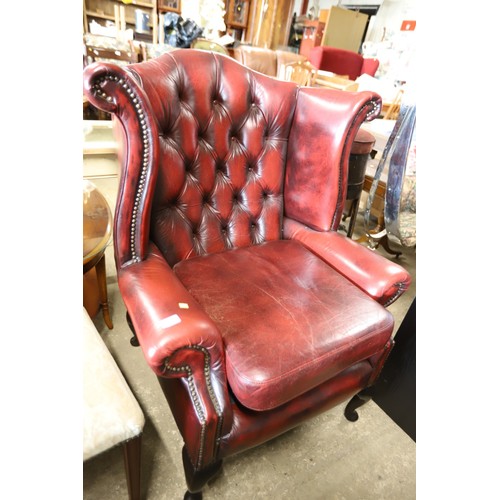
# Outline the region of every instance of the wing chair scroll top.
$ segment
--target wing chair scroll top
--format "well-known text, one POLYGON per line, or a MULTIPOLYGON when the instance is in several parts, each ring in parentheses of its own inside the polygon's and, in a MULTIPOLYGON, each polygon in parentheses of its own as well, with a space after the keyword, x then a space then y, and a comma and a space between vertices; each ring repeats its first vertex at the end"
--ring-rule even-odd
POLYGON ((393 317, 386 308, 408 288, 410 277, 403 268, 338 233, 346 193, 349 152, 361 123, 378 116, 382 99, 372 92, 352 93, 320 88, 307 88, 259 74, 224 55, 185 48, 126 68, 108 63, 96 63, 84 69, 84 91, 94 105, 117 116, 122 139, 122 168, 115 216, 114 243, 118 282, 130 323, 150 367, 157 376, 184 442, 182 453, 187 486, 186 498, 200 497, 204 486, 220 469, 223 459, 273 438, 305 420, 349 399, 345 413, 350 420, 357 418, 356 408, 365 400, 363 390, 373 384, 392 346, 393 317))

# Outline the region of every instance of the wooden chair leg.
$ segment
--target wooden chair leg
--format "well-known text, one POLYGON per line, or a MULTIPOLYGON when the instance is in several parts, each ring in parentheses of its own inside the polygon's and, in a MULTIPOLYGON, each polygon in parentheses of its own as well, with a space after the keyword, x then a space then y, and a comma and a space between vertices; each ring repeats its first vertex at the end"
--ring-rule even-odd
POLYGON ((141 487, 140 489, 141 469, 141 453, 142 435, 138 435, 137 437, 128 441, 123 444, 123 450, 125 466, 126 477, 128 490, 129 500, 140 500, 141 494, 140 496, 141 487))
POLYGON ((352 239, 353 234, 359 207, 360 202, 360 198, 358 196, 358 198, 352 201, 352 206, 351 204, 349 216, 350 218, 349 224, 347 232, 347 237, 352 239))
POLYGON ((96 265, 96 273, 98 282, 100 297, 100 301, 102 309, 104 320, 106 324, 109 329, 113 329, 113 325, 110 314, 108 301, 107 288, 106 268, 105 259, 104 253, 100 261, 96 265))

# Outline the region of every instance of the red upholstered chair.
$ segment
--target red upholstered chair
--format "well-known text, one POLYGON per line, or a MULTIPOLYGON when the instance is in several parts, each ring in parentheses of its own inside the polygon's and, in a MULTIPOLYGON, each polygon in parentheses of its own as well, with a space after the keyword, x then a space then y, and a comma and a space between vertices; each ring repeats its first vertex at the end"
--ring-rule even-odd
POLYGON ((361 70, 360 76, 363 74, 367 74, 374 77, 377 71, 380 64, 379 60, 375 58, 363 58, 363 62, 361 70))
POLYGON ((269 440, 321 412, 352 398, 346 409, 347 418, 356 419, 356 408, 365 398, 356 395, 373 384, 392 346, 393 316, 385 309, 407 289, 411 277, 403 268, 336 232, 343 211, 350 149, 361 123, 378 115, 382 99, 372 92, 352 93, 320 88, 309 88, 256 73, 225 55, 183 48, 149 61, 124 67, 98 62, 84 69, 84 90, 92 104, 116 115, 123 131, 123 163, 115 216, 114 243, 118 282, 131 324, 148 363, 157 376, 184 441, 183 460, 188 490, 186 498, 200 498, 203 486, 220 468, 224 458, 269 440))
POLYGON ((378 59, 370 58, 364 58, 361 54, 351 51, 334 47, 326 46, 318 46, 312 48, 309 54, 309 60, 317 69, 332 72, 339 75, 347 75, 350 80, 355 80, 361 75, 366 73, 373 77, 378 69, 379 63, 378 59))

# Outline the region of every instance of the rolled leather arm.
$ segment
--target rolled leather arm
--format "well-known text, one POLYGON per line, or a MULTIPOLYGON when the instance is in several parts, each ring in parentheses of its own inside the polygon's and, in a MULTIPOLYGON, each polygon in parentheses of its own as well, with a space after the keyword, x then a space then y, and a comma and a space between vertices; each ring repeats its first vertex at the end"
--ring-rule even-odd
POLYGON ((145 260, 118 269, 118 284, 127 310, 131 318, 138 339, 147 362, 158 376, 178 378, 184 376, 183 367, 190 365, 190 351, 193 367, 200 365, 201 369, 209 368, 215 393, 226 401, 220 403, 230 403, 226 389, 227 385, 222 337, 216 325, 199 306, 174 273, 157 247, 152 244, 145 260), (200 353, 203 353, 204 363, 198 362, 200 353))
POLYGON ((328 231, 322 232, 314 230, 292 219, 284 217, 284 238, 300 241, 306 247, 330 265, 366 293, 382 305, 386 307, 395 301, 409 286, 411 282, 411 276, 405 269, 380 255, 348 238, 334 231, 328 231))
POLYGON ((228 392, 222 338, 215 324, 198 305, 174 273, 157 247, 151 243, 145 259, 118 269, 118 282, 123 299, 147 362, 160 378, 184 379, 185 392, 182 407, 173 410, 191 413, 190 429, 181 429, 193 466, 197 469, 202 468, 216 460, 219 440, 222 433, 227 432, 232 424, 232 410, 228 392))
POLYGON ((165 375, 166 361, 180 349, 190 346, 202 346, 210 352, 213 363, 219 363, 224 356, 221 336, 215 324, 200 307, 179 280, 156 247, 151 245, 149 255, 142 261, 118 269, 118 283, 127 310, 132 320, 139 341, 148 362, 157 375, 165 375))

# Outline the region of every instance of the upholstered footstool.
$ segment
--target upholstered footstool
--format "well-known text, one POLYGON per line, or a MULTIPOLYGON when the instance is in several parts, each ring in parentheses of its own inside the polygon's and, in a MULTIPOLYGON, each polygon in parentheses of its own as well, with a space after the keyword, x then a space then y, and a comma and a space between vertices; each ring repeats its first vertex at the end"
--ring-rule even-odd
POLYGON ((121 443, 123 448, 128 491, 130 500, 140 499, 140 476, 141 438, 145 420, 144 415, 114 359, 99 334, 85 308, 83 308, 83 366, 84 398, 83 461, 87 460, 121 443))

